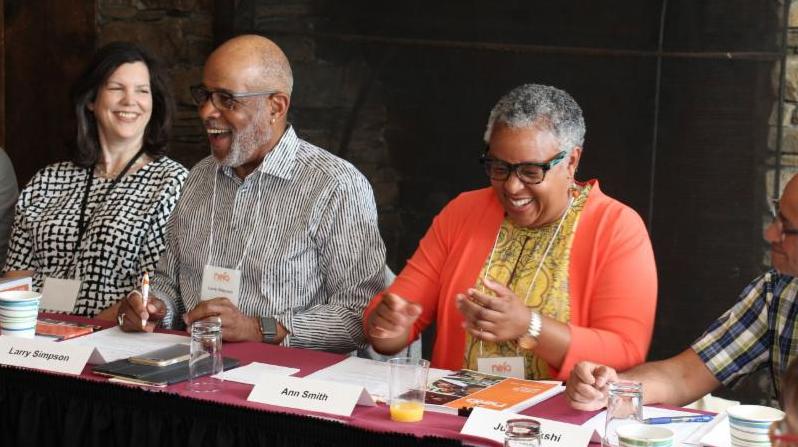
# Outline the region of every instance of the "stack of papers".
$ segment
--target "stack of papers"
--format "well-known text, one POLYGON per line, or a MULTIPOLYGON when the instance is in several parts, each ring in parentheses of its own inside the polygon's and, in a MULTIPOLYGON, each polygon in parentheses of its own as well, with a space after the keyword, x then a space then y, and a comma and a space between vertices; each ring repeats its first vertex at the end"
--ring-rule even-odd
POLYGON ((266 364, 257 362, 253 362, 247 365, 224 371, 221 373, 214 375, 214 377, 225 380, 254 385, 256 385, 267 378, 269 374, 283 376, 291 376, 300 370, 296 368, 290 368, 276 365, 266 364))
MULTIPOLYGON (((349 357, 344 360, 331 366, 312 373, 306 378, 364 386, 375 401, 388 402, 388 366, 385 362, 355 357, 349 357)), ((428 375, 428 382, 430 383, 452 372, 448 370, 430 368, 428 375)))
POLYGON ((124 332, 118 326, 110 328, 72 339, 66 340, 60 343, 94 347, 94 351, 87 363, 94 364, 103 364, 114 361, 127 358, 170 346, 174 344, 186 344, 190 342, 189 337, 171 334, 138 332, 124 332))
POLYGON ((689 437, 683 441, 683 444, 704 447, 731 447, 731 441, 730 427, 726 413, 722 413, 717 415, 711 422, 704 424, 689 437))

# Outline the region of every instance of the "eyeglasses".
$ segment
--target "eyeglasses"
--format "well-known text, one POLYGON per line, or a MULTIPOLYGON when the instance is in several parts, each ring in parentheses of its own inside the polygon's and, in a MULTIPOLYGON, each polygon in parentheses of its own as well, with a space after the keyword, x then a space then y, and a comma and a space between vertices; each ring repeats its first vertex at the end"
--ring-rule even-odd
POLYGON ((798 435, 790 434, 785 422, 785 420, 774 422, 770 425, 769 432, 769 437, 773 447, 798 447, 798 435))
POLYGON ((237 109, 241 104, 240 99, 261 96, 271 96, 279 91, 251 92, 230 92, 222 90, 210 90, 201 85, 190 86, 190 91, 192 98, 197 106, 202 106, 210 99, 212 103, 217 109, 233 111, 237 109))
POLYGON ((533 185, 541 183, 544 179, 547 172, 563 160, 566 156, 566 151, 561 151, 550 160, 544 163, 527 162, 523 163, 513 164, 493 158, 486 154, 481 155, 480 162, 484 167, 486 173, 491 180, 501 181, 505 181, 509 178, 510 174, 514 172, 520 181, 528 185, 533 185))
POLYGON ((798 229, 792 228, 785 228, 785 224, 786 218, 780 213, 779 208, 779 199, 773 199, 770 203, 770 210, 772 217, 772 224, 776 226, 776 228, 780 235, 781 241, 783 242, 787 235, 798 235, 798 229))

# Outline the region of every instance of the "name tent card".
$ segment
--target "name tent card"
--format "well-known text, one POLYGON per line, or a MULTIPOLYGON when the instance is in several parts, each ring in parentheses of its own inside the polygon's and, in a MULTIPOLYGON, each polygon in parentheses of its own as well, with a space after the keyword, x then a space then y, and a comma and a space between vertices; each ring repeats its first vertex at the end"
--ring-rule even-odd
POLYGON ((81 286, 81 281, 72 279, 63 279, 47 277, 44 283, 42 293, 42 298, 40 304, 40 310, 46 310, 60 312, 72 312, 74 308, 81 286))
POLYGON ((501 444, 504 440, 504 433, 507 419, 532 419, 541 423, 541 447, 558 447, 587 446, 594 430, 575 425, 536 417, 532 417, 504 411, 504 412, 477 407, 475 407, 461 431, 462 434, 493 440, 501 444))
POLYGON ((53 372, 74 375, 80 375, 94 349, 92 347, 72 345, 39 340, 6 336, 0 336, 0 364, 36 369, 53 372))
POLYGON ((214 298, 221 297, 229 299, 237 307, 240 295, 241 271, 210 265, 206 265, 203 272, 200 296, 201 301, 209 300, 214 298))
POLYGON ((356 404, 371 406, 375 405, 374 401, 364 387, 340 383, 268 374, 263 374, 246 400, 272 405, 344 416, 350 416, 356 404))

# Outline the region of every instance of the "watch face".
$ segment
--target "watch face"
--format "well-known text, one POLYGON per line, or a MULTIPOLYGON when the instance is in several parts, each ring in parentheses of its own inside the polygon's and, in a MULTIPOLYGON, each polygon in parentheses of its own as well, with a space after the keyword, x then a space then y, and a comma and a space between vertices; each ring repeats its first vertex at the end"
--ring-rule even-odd
POLYGON ((528 351, 534 349, 539 344, 538 339, 528 334, 526 334, 518 339, 518 345, 523 349, 528 351))
POLYGON ((260 320, 260 329, 262 336, 264 342, 269 342, 273 341, 276 336, 276 320, 272 317, 262 317, 260 320))

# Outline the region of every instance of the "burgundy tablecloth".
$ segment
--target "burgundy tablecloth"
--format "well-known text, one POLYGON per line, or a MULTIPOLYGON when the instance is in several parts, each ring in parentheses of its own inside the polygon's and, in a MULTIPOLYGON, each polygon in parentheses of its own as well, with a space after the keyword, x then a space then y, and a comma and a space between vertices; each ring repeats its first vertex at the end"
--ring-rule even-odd
MULTIPOLYGON (((187 392, 185 382, 162 388, 137 387, 156 393, 169 393, 192 399, 209 401, 218 404, 286 414, 310 415, 325 419, 340 421, 351 426, 374 431, 411 434, 418 436, 433 436, 460 440, 470 444, 492 445, 487 441, 459 434, 466 418, 452 415, 426 411, 423 421, 411 424, 394 422, 390 420, 387 406, 380 404, 374 407, 356 406, 351 417, 338 417, 320 413, 316 414, 303 411, 251 402, 246 400, 253 386, 235 382, 225 381, 219 393, 199 394, 187 392)), ((343 360, 345 356, 323 352, 282 347, 250 342, 224 343, 223 352, 224 356, 237 358, 242 366, 254 361, 301 369, 295 376, 302 377, 343 360)), ((582 424, 596 413, 571 410, 562 394, 558 395, 522 412, 523 414, 577 424, 582 424)), ((44 317, 87 322, 109 326, 113 324, 78 317, 43 313, 44 317)), ((91 365, 87 365, 80 378, 92 381, 107 382, 107 378, 91 373, 91 365)))

